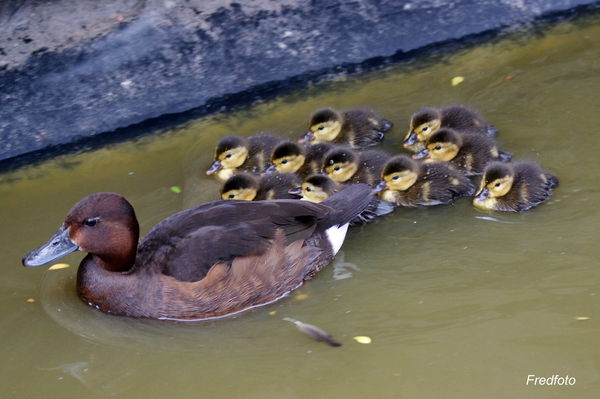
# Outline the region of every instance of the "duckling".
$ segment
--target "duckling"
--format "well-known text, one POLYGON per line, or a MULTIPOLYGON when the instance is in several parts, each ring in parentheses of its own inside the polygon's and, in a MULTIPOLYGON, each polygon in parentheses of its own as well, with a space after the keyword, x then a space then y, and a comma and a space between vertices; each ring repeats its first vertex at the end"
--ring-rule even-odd
MULTIPOLYGON (((303 200, 318 203, 325 200, 347 185, 341 184, 336 182, 327 176, 319 174, 314 174, 309 176, 302 182, 302 186, 294 190, 290 190, 291 193, 301 196, 303 200)), ((377 217, 388 214, 394 210, 393 206, 388 202, 380 199, 374 196, 372 200, 363 212, 350 221, 350 226, 359 226, 371 221, 377 217)))
POLYGON ((261 173, 267 168, 269 155, 272 150, 281 140, 281 139, 272 135, 262 133, 257 135, 246 138, 235 135, 226 136, 219 140, 215 148, 214 155, 214 161, 205 173, 208 175, 215 173, 218 179, 224 181, 231 177, 237 171, 245 171, 253 173, 261 173))
POLYGON ((486 164, 491 161, 495 161, 508 162, 513 154, 503 150, 498 150, 495 141, 491 138, 483 135, 469 134, 465 134, 461 135, 452 129, 446 128, 441 128, 427 139, 424 149, 417 153, 413 154, 413 159, 424 159, 434 161, 448 162, 467 176, 478 175, 482 174, 486 164))
POLYGON ((329 143, 319 143, 308 145, 302 145, 289 141, 281 143, 274 148, 270 156, 271 165, 266 169, 265 174, 269 174, 276 171, 280 173, 295 173, 302 179, 311 174, 318 173, 320 170, 323 158, 326 152, 333 148, 333 145, 329 143))
POLYGON ((456 197, 473 195, 476 187, 464 174, 444 163, 438 162, 420 163, 405 155, 397 155, 390 159, 385 165, 381 174, 382 181, 377 185, 374 191, 378 193, 379 198, 398 206, 409 207, 430 206, 451 203, 456 197))
POLYGON ((24 266, 42 266, 76 250, 89 252, 79 265, 76 282, 76 292, 80 299, 93 308, 112 314, 140 318, 189 320, 220 317, 272 303, 297 288, 326 265, 341 248, 348 228, 348 223, 368 205, 373 196, 368 185, 352 185, 319 204, 295 200, 252 201, 215 201, 181 211, 163 220, 139 240, 139 224, 132 206, 126 199, 116 193, 98 193, 87 196, 75 204, 60 227, 47 243, 25 255, 22 261, 24 266))
POLYGON ((365 183, 373 186, 379 182, 381 171, 384 165, 390 157, 386 152, 379 150, 366 150, 358 151, 347 148, 335 148, 326 154, 323 160, 322 169, 327 175, 335 181, 341 183, 353 184, 358 183, 365 183))
POLYGON ((426 140, 439 129, 444 127, 451 128, 460 133, 466 133, 483 134, 493 138, 497 133, 497 129, 487 123, 479 113, 462 106, 451 106, 451 107, 440 109, 426 107, 418 110, 412 115, 409 126, 409 131, 403 143, 404 147, 416 152, 423 150, 426 140))
POLYGON ((509 212, 520 212, 525 211, 548 200, 554 188, 558 186, 558 178, 554 175, 543 172, 539 166, 530 162, 507 163, 491 162, 486 168, 477 193, 473 201, 474 206, 480 209, 509 212))
POLYGON ((300 197, 289 193, 290 189, 298 187, 302 182, 300 178, 294 174, 288 173, 275 174, 258 177, 247 173, 238 173, 229 178, 223 185, 221 189, 221 198, 225 200, 232 200, 234 199, 252 201, 279 199, 298 199, 300 197))
POLYGON ((309 131, 298 142, 303 143, 312 142, 310 143, 331 142, 341 144, 347 144, 354 148, 362 148, 376 145, 382 141, 386 132, 391 129, 392 123, 378 116, 374 111, 362 108, 356 108, 345 111, 337 111, 330 108, 318 109, 313 113, 309 121, 309 131))

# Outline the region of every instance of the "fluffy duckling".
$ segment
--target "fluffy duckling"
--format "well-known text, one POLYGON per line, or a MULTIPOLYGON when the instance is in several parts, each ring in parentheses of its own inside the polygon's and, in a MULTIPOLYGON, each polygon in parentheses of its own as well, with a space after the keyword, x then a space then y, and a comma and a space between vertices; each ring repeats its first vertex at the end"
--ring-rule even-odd
POLYGON ((270 156, 271 164, 264 173, 268 174, 276 172, 281 173, 295 173, 302 179, 311 174, 320 172, 323 156, 334 147, 329 143, 319 143, 308 145, 302 145, 290 141, 286 141, 276 146, 273 150, 270 156))
POLYGON ((509 163, 491 162, 486 168, 477 193, 473 201, 474 206, 480 209, 509 212, 523 212, 549 199, 552 191, 559 184, 556 176, 543 172, 538 165, 528 162, 509 163))
MULTIPOLYGON (((301 196, 303 200, 318 203, 325 200, 346 186, 336 182, 327 176, 319 174, 314 174, 309 176, 302 182, 302 186, 294 190, 290 190, 291 193, 301 196)), ((377 217, 387 214, 393 211, 393 206, 388 202, 373 196, 372 201, 361 213, 351 220, 350 225, 355 226, 362 225, 373 220, 377 217)))
POLYGON ((403 143, 404 147, 416 152, 423 149, 426 141, 431 135, 441 128, 447 127, 455 130, 460 133, 483 134, 493 138, 497 133, 497 129, 487 123, 479 113, 470 109, 460 106, 451 106, 451 107, 440 109, 426 107, 420 109, 413 114, 410 121, 408 133, 403 143))
POLYGON ((435 161, 448 162, 467 176, 478 175, 482 174, 487 162, 496 161, 508 162, 513 155, 509 152, 498 149, 495 141, 491 138, 483 135, 471 134, 458 134, 455 130, 447 128, 441 128, 427 139, 424 149, 417 153, 413 154, 413 159, 424 159, 428 161, 435 161))
POLYGON ((399 155, 390 159, 385 165, 381 174, 382 181, 376 187, 374 191, 378 193, 379 198, 399 206, 410 207, 431 206, 450 203, 457 197, 474 195, 475 187, 465 175, 444 163, 438 162, 420 163, 405 155, 399 155))
POLYGON ((374 186, 380 181, 380 177, 381 171, 384 165, 390 157, 386 152, 378 150, 368 150, 358 151, 347 148, 335 148, 326 154, 323 160, 322 169, 330 178, 337 182, 346 184, 365 183, 374 186))
POLYGON ((355 148, 363 148, 375 145, 382 141, 386 132, 391 129, 392 123, 380 117, 373 111, 362 108, 356 108, 345 111, 336 111, 330 108, 324 108, 314 112, 309 121, 309 130, 303 137, 299 139, 299 143, 310 143, 331 142, 341 144, 346 144, 355 148))
POLYGON ((294 174, 286 173, 268 175, 259 177, 246 173, 240 173, 232 176, 224 183, 221 189, 221 199, 227 200, 231 200, 235 199, 240 200, 254 201, 278 199, 298 199, 299 197, 289 193, 289 190, 298 187, 301 183, 301 179, 294 174))
POLYGON ((219 140, 215 148, 214 155, 214 161, 205 173, 208 175, 215 174, 218 179, 225 181, 238 171, 245 171, 253 173, 261 173, 267 168, 269 161, 269 155, 274 147, 282 140, 280 138, 267 134, 260 134, 246 138, 235 135, 228 135, 219 140))

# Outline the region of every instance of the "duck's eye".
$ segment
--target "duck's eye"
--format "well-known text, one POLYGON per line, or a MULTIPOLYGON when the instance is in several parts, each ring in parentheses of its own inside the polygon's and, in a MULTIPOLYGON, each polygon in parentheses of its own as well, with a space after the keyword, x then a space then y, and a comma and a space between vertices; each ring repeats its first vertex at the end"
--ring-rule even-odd
POLYGON ((322 130, 326 127, 324 126, 320 126, 319 125, 318 130, 322 130))
POLYGON ((232 154, 230 153, 225 156, 226 159, 231 158, 232 154))
POLYGON ((288 161, 289 160, 285 159, 281 161, 281 164, 285 165, 286 163, 287 165, 288 161))
POLYGON ((235 198, 235 194, 229 194, 228 198, 230 199, 234 199, 235 198))
POLYGON ((95 218, 89 218, 85 220, 84 225, 88 227, 94 227, 97 223, 97 219, 95 218))
POLYGON ((429 127, 427 126, 426 126, 422 128, 422 132, 424 132, 428 131, 429 127))
POLYGON ((496 186, 496 188, 501 186, 501 184, 502 183, 498 182, 494 185, 495 188, 496 186))
POLYGON ((400 178, 398 177, 400 176, 396 175, 394 176, 393 176, 392 180, 397 180, 400 178))
POLYGON ((313 190, 309 187, 308 186, 305 190, 308 192, 311 192, 313 190))
POLYGON ((442 147, 439 145, 438 145, 433 148, 436 150, 441 150, 442 147))
POLYGON ((342 168, 339 166, 335 166, 333 170, 336 171, 338 171, 342 168))

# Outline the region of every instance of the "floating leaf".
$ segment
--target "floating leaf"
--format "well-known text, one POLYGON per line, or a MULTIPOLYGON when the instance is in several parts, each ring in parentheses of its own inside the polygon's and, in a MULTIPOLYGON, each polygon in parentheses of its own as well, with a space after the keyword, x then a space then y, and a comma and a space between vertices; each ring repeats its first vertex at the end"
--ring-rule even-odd
POLYGON ((272 316, 276 314, 276 311, 272 311, 268 313, 271 317, 272 316))
POLYGON ((359 342, 357 343, 365 344, 369 344, 373 341, 372 340, 370 337, 366 336, 357 336, 352 338, 359 342))
POLYGON ((48 270, 57 270, 70 267, 70 265, 65 263, 60 263, 62 264, 56 264, 50 267, 48 270))
POLYGON ((31 298, 30 298, 26 300, 26 302, 31 303, 35 302, 35 299, 31 298))
POLYGON ((342 345, 342 344, 335 340, 332 336, 322 329, 313 325, 305 323, 286 317, 284 320, 289 321, 295 324, 299 331, 307 335, 315 340, 319 342, 324 342, 333 347, 338 347, 342 345))
POLYGON ((179 186, 174 186, 170 187, 171 188, 169 189, 173 192, 178 194, 181 193, 182 190, 181 189, 179 186))
POLYGON ((456 86, 461 83, 465 80, 465 78, 461 76, 457 76, 453 78, 452 78, 451 82, 452 86, 456 86))
POLYGON ((308 296, 307 294, 306 294, 299 294, 295 296, 295 299, 298 300, 303 300, 309 297, 308 296))
POLYGON ((581 321, 587 320, 590 318, 588 317, 575 317, 576 320, 581 321))

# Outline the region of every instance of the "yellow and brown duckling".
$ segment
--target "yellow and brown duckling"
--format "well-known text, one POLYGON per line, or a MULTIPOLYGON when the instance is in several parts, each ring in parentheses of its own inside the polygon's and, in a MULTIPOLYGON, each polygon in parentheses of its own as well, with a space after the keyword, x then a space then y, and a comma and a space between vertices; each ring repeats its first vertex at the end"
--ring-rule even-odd
POLYGON ((225 181, 238 171, 244 171, 257 174, 264 172, 268 166, 269 162, 269 155, 275 146, 281 142, 281 138, 268 134, 259 134, 247 138, 235 135, 228 135, 219 140, 214 151, 214 161, 207 170, 205 174, 210 175, 214 174, 220 180, 225 181))
POLYGON ((416 161, 405 155, 398 155, 390 159, 385 165, 381 174, 382 181, 377 185, 374 191, 378 193, 379 198, 398 206, 411 207, 431 206, 450 203, 457 197, 474 195, 475 187, 469 179, 462 173, 444 163, 438 162, 423 163, 416 161))
POLYGON ((93 308, 112 314, 140 318, 165 319, 200 319, 224 316, 274 302, 298 287, 329 263, 342 246, 350 221, 369 204, 373 196, 371 187, 365 185, 354 185, 339 192, 320 204, 294 200, 250 201, 214 201, 178 212, 159 223, 140 239, 139 224, 132 206, 126 199, 116 193, 98 193, 87 196, 74 205, 57 231, 45 244, 24 256, 23 266, 42 266, 74 251, 88 252, 77 270, 76 291, 81 300, 93 308))
POLYGON ((553 189, 559 184, 556 176, 546 173, 536 164, 529 162, 507 163, 493 162, 487 165, 481 181, 479 189, 473 201, 474 206, 480 209, 508 212, 523 212, 549 199, 553 189))
POLYGON ((320 172, 323 158, 326 153, 333 148, 333 144, 327 143, 319 143, 306 145, 302 145, 295 142, 287 141, 281 143, 274 148, 270 156, 270 165, 264 173, 268 174, 276 172, 281 173, 295 173, 303 179, 309 175, 320 172))
POLYGON ((375 145, 382 141, 386 132, 391 129, 392 123, 382 118, 373 111, 362 108, 356 108, 345 111, 337 111, 330 108, 318 109, 313 113, 309 121, 309 131, 298 141, 302 143, 314 143, 329 142, 348 145, 354 148, 363 148, 375 145))
POLYGON ((455 130, 447 128, 441 128, 427 139, 424 149, 412 155, 414 159, 422 159, 426 161, 432 161, 447 162, 451 165, 459 170, 467 176, 478 175, 482 174, 486 164, 492 161, 508 162, 513 155, 506 151, 498 149, 495 140, 487 136, 475 134, 458 134, 455 130))
MULTIPOLYGON (((336 182, 327 176, 320 174, 314 174, 307 177, 302 183, 301 187, 294 190, 290 190, 290 193, 301 196, 303 200, 318 203, 325 200, 343 188, 347 185, 336 182)), ((388 202, 380 199, 374 196, 371 202, 361 213, 351 220, 350 225, 355 226, 362 225, 375 219, 376 217, 386 215, 393 211, 393 206, 388 202)))
POLYGON ((452 106, 442 109, 426 107, 420 109, 413 114, 410 121, 408 133, 403 143, 403 146, 415 152, 422 150, 428 138, 434 133, 441 128, 452 128, 459 133, 482 134, 493 138, 497 133, 497 129, 487 123, 479 113, 475 111, 462 106, 452 106))
POLYGON ((254 201, 278 199, 299 199, 299 196, 288 193, 291 189, 298 187, 302 182, 300 178, 294 174, 288 173, 279 173, 262 176, 257 176, 246 173, 238 173, 229 178, 223 185, 220 192, 221 199, 228 200, 239 200, 254 201))
POLYGON ((381 171, 384 165, 390 157, 386 152, 379 150, 363 150, 359 151, 348 148, 334 148, 326 154, 323 160, 322 169, 330 178, 339 183, 353 184, 358 183, 365 183, 374 186, 380 181, 380 177, 381 171))

